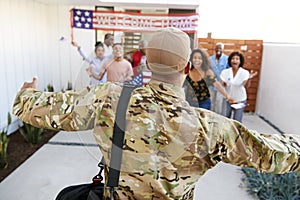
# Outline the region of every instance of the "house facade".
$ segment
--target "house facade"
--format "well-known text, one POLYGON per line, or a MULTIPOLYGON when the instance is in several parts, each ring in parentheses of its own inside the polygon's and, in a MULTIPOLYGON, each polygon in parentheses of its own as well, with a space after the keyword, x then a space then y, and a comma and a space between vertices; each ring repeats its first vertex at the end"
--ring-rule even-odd
MULTIPOLYGON (((229 38, 228 31, 223 28, 217 29, 218 25, 210 24, 215 21, 212 13, 208 14, 209 9, 213 12, 214 8, 207 0, 199 1, 163 1, 140 0, 139 3, 127 1, 101 1, 91 0, 87 2, 83 0, 64 1, 56 0, 1 0, 0 5, 0 67, 1 71, 0 76, 1 93, 0 108, 0 125, 1 129, 7 125, 6 117, 8 112, 11 112, 14 97, 24 81, 30 81, 33 76, 39 76, 39 90, 45 90, 48 84, 52 85, 56 91, 66 89, 69 82, 75 84, 84 64, 76 49, 71 44, 70 9, 75 8, 94 10, 96 6, 106 8, 112 7, 117 11, 141 10, 139 12, 168 13, 173 12, 177 13, 194 11, 200 15, 198 37, 203 36, 212 31, 212 37, 229 38)), ((300 114, 299 93, 296 89, 300 83, 299 75, 300 71, 300 41, 292 42, 288 39, 300 34, 297 29, 290 29, 290 35, 286 35, 286 40, 279 40, 269 41, 265 35, 257 35, 255 39, 260 39, 264 41, 262 65, 261 70, 256 112, 267 119, 285 132, 299 133, 298 118, 300 114)), ((73 33, 74 40, 79 42, 85 51, 91 53, 96 40, 101 37, 103 33, 96 34, 95 31, 76 29, 73 33)), ((254 28, 260 29, 264 26, 255 27, 253 24, 249 29, 243 28, 243 33, 238 37, 235 30, 240 31, 242 29, 233 27, 233 36, 237 39, 248 39, 255 36, 254 34, 246 35, 254 28)), ((17 119, 13 116, 13 125, 10 130, 11 133, 17 128, 19 123, 17 119)), ((223 14, 222 19, 223 23, 232 23, 232 19, 223 14)), ((299 24, 300 14, 289 20, 295 20, 294 24, 299 24)), ((147 34, 141 37, 147 38, 147 34)))

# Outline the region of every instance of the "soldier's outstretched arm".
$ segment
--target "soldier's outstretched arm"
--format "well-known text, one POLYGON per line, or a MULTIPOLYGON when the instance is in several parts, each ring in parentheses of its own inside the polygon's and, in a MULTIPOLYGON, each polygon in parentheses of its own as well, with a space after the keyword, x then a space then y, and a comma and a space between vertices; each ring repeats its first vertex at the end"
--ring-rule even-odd
POLYGON ((212 159, 239 166, 252 167, 261 172, 272 173, 285 173, 293 171, 300 171, 300 136, 291 134, 265 134, 252 130, 247 129, 244 125, 234 120, 221 116, 209 111, 202 110, 200 116, 205 132, 205 142, 208 146, 208 153, 212 159))
MULTIPOLYGON (((20 92, 16 95, 13 106, 13 113, 21 120, 34 126, 52 129, 70 131, 74 131, 92 129, 94 125, 95 113, 96 106, 99 108, 99 103, 95 99, 95 92, 101 89, 92 86, 88 86, 82 90, 74 91, 72 90, 64 92, 41 92, 32 87, 22 88, 20 92)), ((102 97, 100 93, 98 97, 102 97)))

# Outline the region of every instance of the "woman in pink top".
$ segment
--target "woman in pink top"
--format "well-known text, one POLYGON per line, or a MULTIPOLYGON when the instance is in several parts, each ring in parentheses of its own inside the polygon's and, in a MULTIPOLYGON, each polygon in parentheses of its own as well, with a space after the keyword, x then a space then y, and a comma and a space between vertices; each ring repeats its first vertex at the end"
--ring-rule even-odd
POLYGON ((102 70, 101 70, 99 74, 95 74, 89 67, 87 70, 88 74, 92 77, 96 79, 101 80, 106 71, 107 75, 107 81, 110 82, 124 82, 129 81, 131 80, 133 76, 133 72, 131 64, 127 60, 123 58, 123 47, 121 44, 117 43, 113 45, 113 52, 114 58, 112 59, 106 60, 103 64, 102 70))

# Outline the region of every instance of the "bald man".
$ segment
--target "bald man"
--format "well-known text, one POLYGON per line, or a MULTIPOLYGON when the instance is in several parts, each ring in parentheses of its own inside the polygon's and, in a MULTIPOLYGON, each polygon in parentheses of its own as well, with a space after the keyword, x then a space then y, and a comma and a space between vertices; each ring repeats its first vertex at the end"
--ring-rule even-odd
MULTIPOLYGON (((228 57, 224 52, 224 44, 220 42, 217 42, 215 46, 215 54, 211 56, 210 55, 210 60, 211 68, 215 75, 218 81, 221 81, 220 76, 221 73, 224 69, 229 68, 228 63, 228 57)), ((224 116, 225 116, 226 110, 226 100, 221 92, 217 91, 219 90, 213 86, 212 86, 208 88, 210 93, 211 99, 211 110, 215 112, 224 116)))
MULTIPOLYGON (((147 60, 152 73, 152 79, 147 85, 135 89, 132 93, 126 112, 126 126, 121 170, 118 189, 114 193, 115 199, 136 199, 140 200, 159 199, 193 199, 194 189, 197 182, 202 175, 221 161, 235 165, 253 167, 262 172, 277 173, 283 173, 300 170, 300 155, 299 136, 291 135, 265 135, 249 130, 238 122, 224 117, 207 110, 192 107, 186 102, 182 85, 189 70, 190 40, 187 34, 177 29, 167 28, 154 33, 148 44, 147 51, 147 60)), ((16 97, 13 109, 13 113, 22 120, 35 126, 60 130, 75 131, 94 129, 94 136, 101 149, 102 153, 107 164, 113 159, 110 155, 112 143, 111 139, 116 115, 116 109, 123 85, 119 83, 101 83, 97 85, 87 87, 79 91, 71 91, 51 93, 36 90, 37 79, 30 83, 25 83, 16 97)), ((105 196, 109 197, 109 191, 106 191, 105 196)))

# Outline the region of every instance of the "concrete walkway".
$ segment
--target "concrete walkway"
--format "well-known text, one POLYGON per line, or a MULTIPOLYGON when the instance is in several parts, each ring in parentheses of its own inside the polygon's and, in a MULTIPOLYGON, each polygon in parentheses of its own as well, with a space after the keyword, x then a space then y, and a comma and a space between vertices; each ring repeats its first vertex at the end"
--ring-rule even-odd
MULTIPOLYGON (((98 147, 95 142, 91 132, 86 131, 80 132, 62 132, 57 134, 46 144, 41 148, 5 179, 0 184, 0 200, 15 200, 19 199, 26 200, 54 200, 58 192, 66 186, 71 185, 90 182, 92 178, 98 171, 97 164, 101 155, 98 147)), ((194 200, 232 200, 236 199, 243 200, 251 200, 256 199, 246 193, 246 188, 241 180, 242 174, 239 167, 221 163, 209 171, 198 181, 195 193, 194 200)), ((269 133, 279 133, 257 116, 252 114, 244 114, 243 123, 250 129, 254 129, 260 132, 269 133)))

